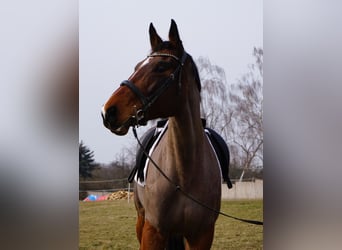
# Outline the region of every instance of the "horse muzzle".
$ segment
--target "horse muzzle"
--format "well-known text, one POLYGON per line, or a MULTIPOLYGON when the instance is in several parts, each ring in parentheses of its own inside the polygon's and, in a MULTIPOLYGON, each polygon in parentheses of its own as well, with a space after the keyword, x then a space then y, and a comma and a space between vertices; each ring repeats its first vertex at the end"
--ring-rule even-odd
POLYGON ((108 129, 113 133, 117 135, 124 135, 128 133, 129 127, 133 125, 132 119, 131 117, 124 122, 122 123, 119 122, 117 116, 117 109, 114 105, 106 110, 102 106, 101 115, 104 126, 108 129))

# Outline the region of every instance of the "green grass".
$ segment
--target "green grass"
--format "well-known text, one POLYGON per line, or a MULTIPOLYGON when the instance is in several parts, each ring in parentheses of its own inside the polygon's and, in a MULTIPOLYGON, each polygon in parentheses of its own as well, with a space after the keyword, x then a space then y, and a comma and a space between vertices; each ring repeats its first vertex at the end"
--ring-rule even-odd
MULTIPOLYGON (((79 202, 79 249, 137 249, 139 248, 135 233, 136 212, 132 200, 128 205, 127 201, 120 201, 79 202)), ((220 215, 216 223, 215 236, 212 249, 263 249, 263 226, 252 225, 237 221, 220 215)), ((257 201, 222 201, 221 211, 236 217, 257 220, 263 220, 263 203, 261 199, 257 201)))
MULTIPOLYGON (((215 232, 215 236, 213 244, 212 249, 263 249, 263 226, 249 224, 224 217, 220 215, 216 223, 215 232)), ((221 207, 221 211, 230 215, 240 218, 263 221, 263 204, 262 199, 258 201, 222 201, 221 207)))

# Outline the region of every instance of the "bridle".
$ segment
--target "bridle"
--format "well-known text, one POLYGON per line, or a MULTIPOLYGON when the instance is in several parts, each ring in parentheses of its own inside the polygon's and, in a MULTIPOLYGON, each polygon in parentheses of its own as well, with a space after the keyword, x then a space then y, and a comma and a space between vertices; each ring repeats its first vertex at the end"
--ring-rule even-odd
POLYGON ((169 87, 175 80, 178 74, 178 88, 181 89, 181 73, 186 59, 188 55, 184 50, 181 58, 180 58, 172 54, 166 53, 161 53, 155 52, 147 56, 147 58, 152 57, 170 57, 177 61, 179 64, 178 66, 164 81, 151 95, 145 96, 139 88, 132 82, 128 80, 121 82, 120 86, 125 86, 129 88, 140 100, 142 106, 138 111, 135 106, 135 114, 131 116, 129 120, 134 120, 135 125, 146 125, 147 123, 145 117, 148 110, 152 105, 169 87))

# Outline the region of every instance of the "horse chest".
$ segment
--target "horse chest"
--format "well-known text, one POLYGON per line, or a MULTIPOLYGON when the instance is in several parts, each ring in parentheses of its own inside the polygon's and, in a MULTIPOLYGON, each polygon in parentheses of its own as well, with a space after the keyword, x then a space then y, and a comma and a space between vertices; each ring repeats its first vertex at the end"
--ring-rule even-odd
MULTIPOLYGON (((188 233, 213 223, 217 219, 217 214, 212 214, 204 207, 195 203, 179 191, 171 184, 167 180, 160 178, 157 180, 151 178, 147 180, 147 184, 142 191, 144 194, 143 196, 145 212, 145 218, 155 227, 162 231, 174 231, 178 233, 181 230, 188 233)), ((201 189, 199 185, 192 185, 194 186, 187 191, 192 195, 203 198, 201 195, 207 191, 201 189)), ((212 200, 218 200, 214 195, 208 200, 201 200, 207 204, 213 204, 212 200)), ((215 204, 215 209, 219 208, 219 204, 215 204)), ((221 193, 217 191, 216 193, 221 193)))
POLYGON ((161 231, 183 233, 190 233, 213 224, 217 218, 217 214, 211 212, 206 208, 196 203, 187 197, 175 187, 178 185, 184 190, 192 196, 197 198, 203 203, 215 209, 219 210, 221 189, 220 182, 212 181, 220 179, 219 168, 213 165, 214 161, 210 158, 205 158, 203 154, 196 154, 196 158, 192 155, 186 155, 180 158, 180 152, 175 153, 176 150, 172 151, 165 142, 166 137, 163 137, 151 156, 161 169, 161 172, 150 161, 146 178, 146 183, 145 187, 140 189, 139 196, 145 211, 145 218, 156 228, 161 231))
MULTIPOLYGON (((161 231, 172 232, 182 233, 191 232, 197 229, 205 224, 211 224, 205 221, 210 218, 206 215, 208 215, 208 211, 204 208, 193 203, 193 202, 176 191, 178 193, 171 194, 167 194, 163 193, 164 199, 157 201, 151 197, 145 197, 147 201, 145 205, 145 218, 156 228, 161 231)), ((211 222, 214 219, 210 219, 211 222)))

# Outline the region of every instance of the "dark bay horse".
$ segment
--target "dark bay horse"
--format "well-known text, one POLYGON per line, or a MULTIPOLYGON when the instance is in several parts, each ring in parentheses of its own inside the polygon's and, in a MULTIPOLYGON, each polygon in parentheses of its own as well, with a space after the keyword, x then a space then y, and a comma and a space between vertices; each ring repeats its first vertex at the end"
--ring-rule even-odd
POLYGON ((102 109, 103 124, 113 133, 119 135, 126 135, 130 126, 145 125, 148 120, 159 118, 169 118, 168 128, 150 157, 160 167, 161 172, 150 162, 145 182, 145 186, 135 185, 135 204, 138 216, 136 230, 141 249, 147 250, 168 248, 177 242, 189 249, 210 249, 214 235, 214 229, 218 214, 196 203, 183 194, 183 191, 215 210, 220 210, 221 194, 221 177, 218 162, 211 146, 204 132, 200 117, 200 94, 201 86, 197 68, 191 56, 185 52, 181 41, 176 23, 172 19, 169 34, 169 41, 162 40, 151 23, 149 29, 151 48, 151 54, 145 59, 137 64, 133 73, 111 96, 102 109))

